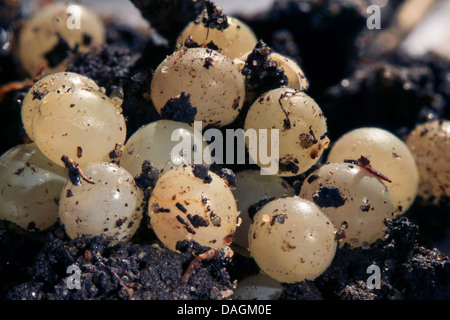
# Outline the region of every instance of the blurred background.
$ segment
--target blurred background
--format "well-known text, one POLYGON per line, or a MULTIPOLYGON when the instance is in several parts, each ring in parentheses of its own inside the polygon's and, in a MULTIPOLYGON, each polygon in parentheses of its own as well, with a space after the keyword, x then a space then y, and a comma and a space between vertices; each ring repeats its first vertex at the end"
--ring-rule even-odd
MULTIPOLYGON (((362 6, 376 5, 380 7, 382 16, 384 11, 392 2, 403 3, 410 3, 411 9, 402 16, 403 24, 408 25, 409 30, 402 38, 401 47, 409 54, 413 56, 419 56, 431 52, 435 52, 450 57, 450 0, 414 0, 412 1, 372 0, 361 1, 362 6)), ((133 4, 128 0, 79 0, 78 2, 87 5, 92 8, 104 18, 114 20, 119 23, 123 23, 130 26, 144 29, 147 23, 133 4)), ((217 0, 213 3, 222 7, 226 13, 249 16, 264 13, 273 6, 276 0, 217 0)), ((30 15, 40 5, 46 1, 38 0, 26 0, 22 2, 23 12, 25 16, 30 15)), ((391 25, 385 22, 381 29, 386 29, 391 25)), ((367 13, 367 18, 371 15, 367 13)))

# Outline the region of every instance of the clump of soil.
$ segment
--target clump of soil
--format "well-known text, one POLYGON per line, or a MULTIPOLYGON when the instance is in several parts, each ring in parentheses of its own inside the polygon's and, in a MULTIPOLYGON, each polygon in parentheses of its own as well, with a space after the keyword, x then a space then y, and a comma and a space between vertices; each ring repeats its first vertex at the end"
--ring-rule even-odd
POLYGON ((43 299, 106 300, 113 299, 136 300, 172 300, 227 299, 232 293, 234 288, 226 271, 225 266, 229 263, 224 254, 219 254, 212 258, 201 262, 201 267, 193 270, 186 283, 181 282, 181 278, 195 255, 205 252, 207 248, 188 243, 183 245, 184 253, 177 253, 166 249, 158 243, 143 245, 135 244, 131 242, 121 242, 114 244, 105 236, 92 237, 88 236, 83 236, 73 240, 66 241, 53 234, 48 234, 49 238, 37 256, 35 262, 30 271, 30 280, 14 287, 7 294, 6 299, 16 300, 21 299, 34 300, 43 299), (80 271, 81 288, 68 289, 67 281, 74 273, 66 271, 71 265, 76 265, 80 271))
MULTIPOLYGON (((308 285, 317 288, 320 292, 324 299, 360 300, 367 299, 450 299, 449 277, 450 271, 450 259, 436 249, 431 250, 420 245, 418 241, 419 228, 404 217, 402 217, 388 225, 388 235, 386 240, 381 240, 367 249, 360 248, 352 249, 347 244, 338 250, 331 266, 313 282, 308 285), (371 289, 367 287, 367 280, 373 273, 366 270, 371 264, 379 267, 381 276, 380 289, 371 289)), ((305 284, 287 286, 287 296, 291 298, 297 297, 295 293, 305 284)))

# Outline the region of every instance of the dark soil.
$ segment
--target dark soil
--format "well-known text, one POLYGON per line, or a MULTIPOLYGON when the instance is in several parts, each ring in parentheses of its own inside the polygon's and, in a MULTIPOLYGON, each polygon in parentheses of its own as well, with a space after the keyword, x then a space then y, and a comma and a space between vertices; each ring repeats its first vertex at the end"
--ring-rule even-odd
POLYGON ((111 299, 142 300, 163 300, 167 299, 178 300, 191 300, 208 299, 219 300, 229 297, 232 287, 229 277, 224 267, 228 263, 224 257, 216 257, 208 260, 205 265, 192 272, 187 283, 180 282, 180 278, 193 258, 193 253, 197 254, 205 252, 204 248, 187 244, 184 253, 177 253, 163 248, 157 244, 149 245, 143 245, 121 242, 116 245, 111 245, 110 240, 103 236, 94 238, 86 236, 69 241, 65 241, 50 233, 49 238, 37 256, 35 263, 30 270, 32 275, 30 280, 15 287, 7 293, 6 299, 25 299, 29 300, 52 299, 70 299, 83 300, 92 299, 107 300, 111 299), (66 278, 73 273, 67 273, 67 268, 73 264, 77 265, 81 272, 81 288, 77 290, 68 290, 66 278))

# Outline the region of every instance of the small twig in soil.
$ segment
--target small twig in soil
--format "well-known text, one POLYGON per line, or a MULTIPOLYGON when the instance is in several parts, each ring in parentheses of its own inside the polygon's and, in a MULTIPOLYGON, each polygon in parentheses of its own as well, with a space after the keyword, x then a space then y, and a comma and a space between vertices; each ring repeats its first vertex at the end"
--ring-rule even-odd
POLYGON ((27 78, 21 81, 12 82, 4 85, 0 88, 0 102, 1 102, 4 96, 8 93, 12 91, 25 89, 31 87, 38 81, 43 77, 43 73, 45 66, 42 65, 38 70, 37 74, 35 77, 31 78, 27 78))
POLYGON ((201 261, 208 259, 214 258, 217 254, 217 250, 213 249, 211 249, 199 255, 192 260, 184 274, 182 276, 180 280, 181 284, 186 284, 188 281, 194 270, 200 267, 201 261))
POLYGON ((134 291, 131 287, 127 286, 124 282, 115 271, 108 267, 102 262, 100 258, 103 257, 99 254, 101 253, 95 253, 95 257, 96 257, 98 262, 106 269, 111 272, 112 275, 118 280, 120 284, 125 290, 130 299, 131 300, 135 300, 134 297, 134 291))

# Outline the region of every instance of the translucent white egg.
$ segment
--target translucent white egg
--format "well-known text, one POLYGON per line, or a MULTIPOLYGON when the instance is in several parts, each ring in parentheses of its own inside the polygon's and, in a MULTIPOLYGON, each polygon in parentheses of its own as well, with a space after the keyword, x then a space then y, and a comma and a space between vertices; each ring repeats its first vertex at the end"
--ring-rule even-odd
POLYGON ((384 237, 386 228, 385 221, 393 218, 394 208, 390 194, 387 188, 380 179, 357 165, 345 163, 327 163, 314 172, 305 180, 300 191, 299 196, 315 203, 328 215, 337 228, 345 227, 345 238, 342 239, 342 243, 348 243, 354 247, 366 246, 384 237))
POLYGON ((249 208, 262 200, 267 200, 284 196, 295 196, 295 191, 282 177, 271 175, 261 175, 260 170, 246 170, 235 173, 236 181, 236 186, 232 191, 237 202, 238 209, 240 213, 241 222, 236 231, 236 236, 234 242, 232 243, 246 249, 248 248, 248 231, 251 221, 249 214, 249 208))
POLYGON ((66 182, 68 175, 68 171, 52 162, 40 152, 36 145, 34 144, 21 144, 9 150, 0 157, 0 219, 5 219, 14 223, 25 229, 36 230, 34 229, 44 230, 53 225, 57 222, 58 202, 61 190, 66 182))
POLYGON ((50 92, 58 91, 62 94, 72 92, 75 88, 82 87, 90 88, 94 90, 100 90, 97 84, 91 79, 76 73, 66 72, 59 72, 46 76, 34 84, 27 93, 23 101, 21 112, 22 122, 25 130, 28 136, 31 140, 34 140, 32 129, 32 122, 34 115, 38 109, 42 99, 50 92))
POLYGON ((224 126, 235 120, 241 109, 245 96, 245 89, 244 78, 237 67, 228 57, 213 50, 202 48, 193 48, 178 51, 167 57, 158 67, 153 76, 151 86, 151 98, 156 108, 160 112, 170 98, 174 98, 185 92, 189 94, 192 106, 198 110, 194 120, 201 121, 206 125, 224 126))
POLYGON ((138 228, 143 215, 144 197, 143 191, 137 187, 133 178, 127 171, 116 164, 100 162, 88 164, 82 168, 84 174, 95 183, 89 183, 85 181, 78 185, 73 184, 68 179, 61 192, 58 213, 61 222, 64 226, 67 234, 70 238, 75 238, 82 234, 87 234, 96 236, 103 234, 114 237, 119 241, 129 240, 134 234, 138 228))
POLYGON ((98 47, 105 42, 105 32, 103 23, 99 17, 91 10, 81 5, 68 3, 58 2, 46 6, 38 10, 30 19, 26 21, 20 32, 19 38, 18 49, 19 58, 23 69, 31 75, 35 76, 41 66, 45 66, 44 74, 51 74, 57 72, 64 71, 72 51, 86 51, 94 47, 98 47))
POLYGON ((81 165, 93 162, 110 161, 109 153, 115 149, 116 144, 124 145, 126 136, 126 126, 121 108, 114 104, 105 94, 87 87, 77 87, 73 91, 66 93, 55 91, 48 93, 42 100, 38 110, 33 117, 32 127, 34 140, 39 148, 46 156, 57 164, 64 165, 61 161, 61 156, 66 155, 81 165))
POLYGON ((298 197, 289 197, 274 200, 263 206, 255 215, 249 230, 249 250, 258 265, 264 273, 281 282, 293 283, 305 280, 313 280, 327 269, 335 256, 337 244, 335 240, 335 228, 329 217, 316 205, 312 202, 298 197))
POLYGON ((280 282, 264 274, 256 274, 243 279, 237 283, 237 287, 234 292, 233 297, 234 299, 247 300, 278 300, 284 288, 280 282))
POLYGON ((361 155, 369 158, 371 166, 392 181, 391 183, 386 182, 393 201, 396 217, 406 212, 413 202, 417 194, 419 180, 419 176, 417 166, 413 156, 404 142, 393 134, 383 129, 366 127, 353 130, 345 134, 335 142, 331 150, 327 159, 330 162, 342 162, 347 159, 358 159, 361 155))
MULTIPOLYGON (((198 142, 194 140, 194 128, 188 124, 169 120, 159 120, 143 126, 139 129, 129 138, 124 147, 120 161, 120 165, 126 169, 134 176, 141 174, 142 163, 146 160, 148 160, 163 173, 182 164, 195 164, 194 153, 194 147, 198 142), (179 143, 183 143, 187 141, 191 147, 189 151, 185 148, 179 143)), ((207 144, 204 140, 200 131, 198 135, 201 146, 202 158, 203 162, 198 164, 206 164, 205 159, 210 159, 210 152, 207 144)), ((207 164, 212 161, 207 160, 207 164)))
MULTIPOLYGON (((309 87, 309 83, 303 71, 296 61, 279 53, 273 52, 270 54, 270 58, 276 61, 279 67, 283 68, 285 74, 288 79, 288 83, 287 87, 301 91, 306 91, 309 87)), ((235 61, 241 70, 245 67, 245 62, 251 52, 248 53, 236 60, 235 61)))
POLYGON ((450 194, 450 121, 446 120, 435 120, 417 126, 409 135, 405 141, 410 150, 416 162, 419 173, 420 181, 418 193, 422 198, 431 203, 438 204, 441 199, 448 198, 450 194))
POLYGON ((278 176, 293 176, 298 175, 306 171, 318 161, 323 152, 328 146, 327 128, 326 119, 320 108, 314 100, 304 93, 290 88, 278 88, 265 93, 253 103, 247 114, 244 127, 246 131, 251 129, 255 130, 259 141, 246 140, 250 157, 262 168, 268 167, 260 157, 261 148, 268 150, 267 154, 273 156, 273 152, 278 152, 279 164, 278 176), (272 142, 272 130, 278 130, 279 143, 272 142), (267 139, 262 139, 260 129, 265 129, 267 139), (257 148, 251 147, 250 143, 257 144, 257 148))
POLYGON ((193 240, 204 246, 219 249, 230 245, 234 236, 239 213, 237 209, 236 202, 228 185, 222 178, 210 171, 197 171, 195 166, 184 165, 164 173, 158 180, 149 200, 149 213, 151 226, 160 240, 171 250, 176 250, 177 241, 188 240, 193 240), (205 175, 200 173, 208 173, 205 175))
POLYGON ((218 51, 229 57, 233 60, 242 56, 247 52, 252 51, 258 41, 254 33, 245 23, 238 19, 233 17, 228 17, 228 28, 221 30, 206 28, 202 23, 190 22, 185 28, 179 36, 177 40, 177 46, 179 50, 189 36, 201 46, 206 46, 211 42, 218 47, 218 51))
POLYGON ((309 87, 309 83, 305 76, 303 71, 298 64, 298 63, 291 58, 285 56, 275 52, 271 54, 271 58, 278 62, 280 67, 282 67, 289 81, 288 87, 298 90, 303 91, 307 90, 309 87))

